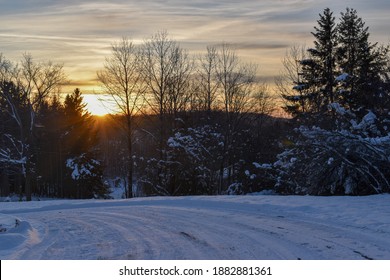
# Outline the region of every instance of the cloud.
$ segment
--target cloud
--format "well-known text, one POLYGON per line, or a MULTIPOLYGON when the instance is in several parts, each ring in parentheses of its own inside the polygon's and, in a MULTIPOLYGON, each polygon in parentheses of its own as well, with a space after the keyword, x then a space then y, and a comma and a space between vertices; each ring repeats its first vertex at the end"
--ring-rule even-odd
POLYGON ((322 0, 245 0, 241 1, 231 0, 210 1, 206 0, 185 1, 181 0, 70 0, 15 0, 11 1, 1 1, 0 20, 0 49, 8 58, 15 59, 24 52, 31 52, 34 57, 56 60, 64 63, 76 83, 84 79, 92 82, 96 74, 96 70, 102 66, 105 57, 110 51, 110 44, 125 35, 137 42, 141 42, 159 30, 167 30, 171 36, 179 41, 183 47, 188 48, 193 52, 201 52, 208 45, 224 41, 234 43, 244 57, 251 61, 259 61, 266 75, 272 76, 273 72, 277 71, 286 48, 291 45, 310 44, 312 40, 311 33, 319 14, 328 6, 334 10, 336 18, 346 6, 354 7, 366 21, 371 30, 377 32, 375 40, 388 42, 388 20, 386 14, 390 5, 388 0, 372 0, 368 2, 363 0, 328 1, 322 0))
MULTIPOLYGON (((234 49, 241 50, 248 50, 255 51, 269 49, 267 50, 278 49, 282 49, 284 50, 289 47, 289 44, 285 44, 269 42, 262 43, 250 42, 239 42, 237 43, 229 43, 234 49)), ((223 45, 221 44, 216 44, 217 47, 223 45)))

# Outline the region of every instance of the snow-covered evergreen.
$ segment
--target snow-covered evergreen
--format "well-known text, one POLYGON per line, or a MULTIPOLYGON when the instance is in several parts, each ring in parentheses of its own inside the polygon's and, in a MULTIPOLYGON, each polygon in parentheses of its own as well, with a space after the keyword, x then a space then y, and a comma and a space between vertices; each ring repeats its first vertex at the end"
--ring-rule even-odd
MULTIPOLYGON (((386 192, 390 192, 390 135, 373 135, 369 132, 378 129, 372 124, 366 129, 357 131, 351 123, 351 129, 329 130, 314 126, 312 127, 302 126, 297 129, 296 141, 293 146, 280 155, 278 160, 274 165, 279 172, 278 188, 285 188, 289 186, 288 192, 303 194, 327 195, 338 194, 360 195, 386 192)), ((359 124, 365 123, 365 118, 359 124)), ((369 117, 370 113, 365 117, 369 117)))
POLYGON ((302 70, 302 80, 292 87, 297 91, 306 90, 305 103, 293 96, 285 96, 286 100, 298 107, 306 103, 306 108, 293 112, 296 119, 291 121, 297 126, 294 134, 290 135, 291 144, 280 154, 272 172, 263 168, 258 169, 273 179, 279 192, 322 195, 341 194, 366 194, 388 192, 390 188, 390 146, 388 125, 389 121, 388 108, 390 92, 388 87, 389 63, 389 52, 387 48, 370 43, 368 29, 355 10, 348 8, 341 16, 339 24, 335 25, 335 19, 329 9, 325 9, 313 34, 315 38, 314 47, 308 50, 309 58, 301 60, 302 70))

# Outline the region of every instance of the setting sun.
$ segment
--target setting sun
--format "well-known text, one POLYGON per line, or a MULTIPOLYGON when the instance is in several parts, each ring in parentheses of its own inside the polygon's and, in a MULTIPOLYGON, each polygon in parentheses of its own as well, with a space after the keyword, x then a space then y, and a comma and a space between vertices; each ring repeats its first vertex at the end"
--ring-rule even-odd
POLYGON ((99 280, 148 276, 152 280, 166 276, 202 279, 264 277, 311 279, 317 272, 321 279, 386 279, 389 273, 390 249, 390 41, 389 22, 390 0, 244 0, 240 1, 124 0, 0 0, 0 267, 4 263, 1 279, 17 279, 88 278, 99 280), (25 260, 64 260, 53 264, 28 265, 25 260))
POLYGON ((83 99, 86 105, 86 110, 92 114, 92 115, 101 116, 114 113, 116 112, 115 107, 112 103, 113 103, 112 99, 109 95, 101 94, 83 94, 83 99))

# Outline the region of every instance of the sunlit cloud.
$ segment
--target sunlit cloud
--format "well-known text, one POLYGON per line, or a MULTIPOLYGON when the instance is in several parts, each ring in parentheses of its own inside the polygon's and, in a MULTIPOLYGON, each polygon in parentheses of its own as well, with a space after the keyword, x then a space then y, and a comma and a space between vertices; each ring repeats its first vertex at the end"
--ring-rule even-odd
POLYGON ((145 0, 141 1, 129 0, 70 0, 66 1, 58 0, 0 0, 0 52, 10 59, 18 60, 24 52, 28 52, 38 59, 49 59, 53 61, 63 63, 74 85, 85 85, 88 91, 99 91, 99 86, 96 82, 96 71, 103 66, 105 56, 109 55, 111 44, 124 36, 131 37, 137 44, 160 30, 167 30, 170 35, 193 53, 203 52, 207 45, 229 42, 233 44, 244 59, 259 64, 259 74, 270 80, 281 68, 281 60, 290 45, 310 45, 313 39, 310 33, 315 25, 319 15, 325 7, 330 7, 335 13, 336 18, 347 7, 356 8, 367 24, 373 34, 372 38, 383 43, 389 43, 388 20, 390 5, 389 0, 373 0, 369 1, 357 0, 334 1, 318 0, 245 0, 241 1, 231 0, 212 1, 200 0, 189 1, 177 0, 145 0))

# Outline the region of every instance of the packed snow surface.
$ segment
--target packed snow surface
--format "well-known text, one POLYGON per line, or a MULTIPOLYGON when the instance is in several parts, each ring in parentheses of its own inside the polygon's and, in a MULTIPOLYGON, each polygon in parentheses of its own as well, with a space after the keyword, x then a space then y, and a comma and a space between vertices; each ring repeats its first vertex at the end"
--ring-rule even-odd
POLYGON ((0 259, 255 259, 390 259, 390 195, 380 195, 364 197, 324 197, 260 195, 255 196, 179 197, 160 197, 123 200, 64 200, 21 202, 0 202, 0 259))

